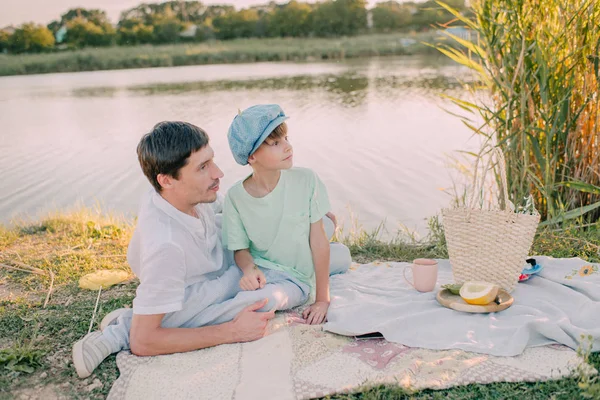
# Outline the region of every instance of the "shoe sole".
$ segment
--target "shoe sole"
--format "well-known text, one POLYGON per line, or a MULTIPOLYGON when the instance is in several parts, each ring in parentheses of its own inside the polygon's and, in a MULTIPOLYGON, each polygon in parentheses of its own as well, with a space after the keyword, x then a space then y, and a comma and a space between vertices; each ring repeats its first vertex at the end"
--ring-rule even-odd
POLYGON ((112 311, 103 318, 100 324, 100 331, 104 331, 107 326, 108 326, 123 313, 124 313, 126 309, 117 309, 112 311))
POLYGON ((78 376, 83 379, 88 377, 92 374, 86 369, 85 364, 83 357, 83 339, 75 343, 73 347, 72 353, 73 363, 78 376))

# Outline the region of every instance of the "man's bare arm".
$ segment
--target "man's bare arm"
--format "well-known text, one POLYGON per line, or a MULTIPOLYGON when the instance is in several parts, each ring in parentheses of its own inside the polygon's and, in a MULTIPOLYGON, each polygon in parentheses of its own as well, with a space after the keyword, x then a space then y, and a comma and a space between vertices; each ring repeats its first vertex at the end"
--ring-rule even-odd
POLYGON ((232 321, 218 325, 195 328, 162 328, 161 323, 165 314, 143 315, 134 314, 130 332, 130 348, 132 353, 139 356, 150 356, 192 351, 227 343, 247 342, 259 339, 265 335, 267 323, 274 315, 274 311, 268 312, 255 312, 267 304, 267 298, 243 309, 232 321))

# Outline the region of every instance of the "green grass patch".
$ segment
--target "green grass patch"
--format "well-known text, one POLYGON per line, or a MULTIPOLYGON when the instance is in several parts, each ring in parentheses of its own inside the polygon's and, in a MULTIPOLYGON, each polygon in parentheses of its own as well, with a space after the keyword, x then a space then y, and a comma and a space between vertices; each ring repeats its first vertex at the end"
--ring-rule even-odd
POLYGON ((375 56, 425 54, 437 54, 436 50, 421 43, 437 41, 439 37, 434 34, 420 34, 412 35, 395 33, 393 34, 379 34, 337 38, 279 38, 257 39, 239 39, 228 41, 214 41, 196 44, 184 44, 153 46, 149 45, 126 47, 92 48, 80 50, 41 54, 13 55, 0 55, 0 75, 15 75, 139 68, 211 64, 277 61, 305 61, 338 59, 375 56), (414 42, 406 42, 411 38, 414 42))
MULTIPOLYGON (((42 307, 49 284, 47 276, 0 268, 0 398, 14 398, 23 395, 42 398, 52 393, 60 393, 73 398, 105 398, 118 375, 114 354, 101 364, 91 377, 83 380, 77 378, 71 363, 71 348, 74 342, 87 333, 97 293, 79 289, 76 283, 82 275, 100 269, 128 269, 125 254, 134 227, 131 222, 115 217, 107 217, 88 210, 81 210, 73 213, 52 215, 37 222, 23 222, 10 227, 0 227, 0 263, 7 265, 25 264, 43 270, 52 270, 55 275, 54 291, 47 307, 42 307)), ((397 387, 379 387, 366 389, 358 393, 332 397, 338 399, 507 399, 517 398, 538 399, 574 399, 586 393, 580 386, 580 378, 576 377, 556 381, 532 383, 501 383, 489 385, 472 385, 440 391, 427 390, 410 394, 397 387)), ((365 262, 376 260, 408 261, 418 257, 447 257, 442 231, 435 218, 431 222, 431 235, 424 243, 405 236, 385 242, 380 239, 379 232, 366 233, 360 230, 339 236, 349 246, 356 261, 365 262)), ((535 240, 533 252, 558 257, 580 257, 597 262, 599 257, 600 236, 596 227, 579 228, 575 227, 562 231, 541 230, 535 240)), ((133 279, 102 292, 97 322, 107 313, 117 308, 131 305, 138 282, 133 279)), ((600 369, 600 353, 589 354, 589 363, 600 369)), ((589 381, 591 389, 597 387, 597 382, 589 381)))

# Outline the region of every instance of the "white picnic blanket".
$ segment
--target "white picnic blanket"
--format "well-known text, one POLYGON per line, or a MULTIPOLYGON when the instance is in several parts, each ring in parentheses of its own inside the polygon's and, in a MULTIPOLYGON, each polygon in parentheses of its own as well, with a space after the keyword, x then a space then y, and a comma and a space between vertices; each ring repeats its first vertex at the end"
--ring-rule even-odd
POLYGON ((343 335, 352 336, 380 331, 388 341, 412 347, 441 350, 446 349, 458 349, 497 356, 514 356, 523 353, 526 348, 558 343, 576 349, 579 345, 582 334, 593 336, 593 351, 600 351, 600 272, 598 266, 578 258, 556 259, 549 257, 534 257, 544 268, 541 273, 519 284, 511 294, 515 300, 513 305, 505 311, 488 314, 472 314, 455 311, 442 306, 434 299, 440 285, 453 282, 449 260, 439 260, 438 287, 431 293, 419 293, 406 283, 401 274, 407 263, 376 263, 353 266, 349 273, 331 277, 332 300, 324 330, 343 335))
MULTIPOLYGON (((331 278, 333 301, 327 328, 359 333, 380 329, 396 344, 383 339, 359 340, 322 331, 321 326, 305 325, 296 310, 279 313, 270 324, 270 335, 255 342, 218 346, 193 352, 151 357, 137 357, 128 352, 121 352, 116 359, 121 374, 109 393, 108 400, 187 398, 246 400, 268 398, 287 400, 312 399, 381 384, 399 385, 409 390, 429 388, 439 389, 474 383, 541 381, 569 376, 582 361, 573 349, 555 344, 540 346, 544 343, 563 342, 575 348, 580 332, 593 333, 598 348, 600 277, 597 266, 578 260, 555 260, 539 257, 545 268, 542 277, 531 278, 514 292, 515 304, 503 313, 487 315, 463 314, 438 306, 433 293, 419 294, 407 285, 401 276, 404 263, 374 263, 355 267, 347 274, 331 278), (527 346, 539 346, 526 349, 516 357, 499 357, 477 353, 520 353, 527 346), (404 345, 434 348, 449 348, 453 350, 428 350, 404 345), (468 348, 477 352, 466 352, 458 348, 468 348)), ((451 279, 448 262, 440 261, 440 285, 451 279)))
POLYGON ((332 334, 321 330, 321 326, 301 324, 299 315, 292 311, 278 314, 270 324, 271 333, 261 340, 247 343, 223 345, 192 352, 150 357, 137 357, 128 352, 121 352, 117 357, 120 376, 111 389, 107 400, 170 399, 253 400, 258 399, 297 400, 310 399, 359 390, 382 384, 401 386, 409 391, 427 388, 440 389, 475 383, 545 381, 570 376, 582 363, 575 351, 564 346, 552 345, 528 349, 518 357, 498 357, 456 350, 441 351, 412 348, 378 339, 362 340, 332 334))

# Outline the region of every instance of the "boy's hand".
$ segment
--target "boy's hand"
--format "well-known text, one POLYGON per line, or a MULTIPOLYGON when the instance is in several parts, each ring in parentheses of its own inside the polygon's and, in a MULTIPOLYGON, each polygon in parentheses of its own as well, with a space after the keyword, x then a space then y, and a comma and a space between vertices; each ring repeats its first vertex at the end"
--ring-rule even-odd
POLYGON ((251 291, 259 289, 264 288, 266 283, 266 279, 262 271, 255 265, 252 268, 244 272, 243 276, 240 280, 240 288, 245 291, 251 291))
POLYGON ((307 322, 309 324, 320 324, 325 321, 329 305, 329 302, 321 301, 317 301, 311 305, 306 309, 305 309, 303 313, 303 317, 307 322))

